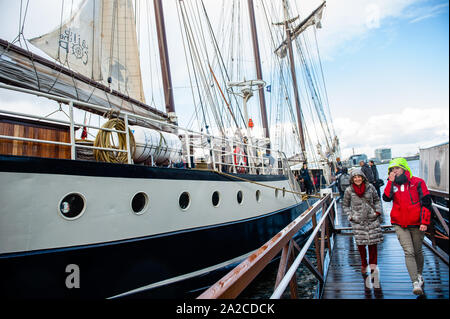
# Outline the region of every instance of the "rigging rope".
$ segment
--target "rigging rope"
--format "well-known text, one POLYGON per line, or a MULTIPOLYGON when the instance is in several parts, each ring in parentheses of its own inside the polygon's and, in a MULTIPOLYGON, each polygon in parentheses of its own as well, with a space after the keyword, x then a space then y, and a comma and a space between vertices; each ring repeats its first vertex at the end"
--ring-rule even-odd
POLYGON ((331 114, 330 107, 327 90, 326 87, 325 83, 325 79, 322 66, 319 49, 316 32, 316 27, 314 27, 314 33, 316 46, 319 63, 322 79, 322 81, 324 89, 326 101, 327 102, 326 105, 327 107, 330 120, 333 133, 336 137, 336 135, 332 118, 331 114))
MULTIPOLYGON (((311 197, 314 198, 320 198, 320 196, 316 195, 307 195, 300 192, 293 191, 282 188, 277 187, 264 184, 254 181, 241 177, 229 174, 220 171, 209 169, 204 170, 207 171, 211 172, 231 178, 237 179, 243 181, 260 186, 280 191, 294 194, 300 196, 302 200, 306 200, 311 197)), ((308 201, 308 205, 310 205, 309 203, 308 201)))
POLYGON ((215 82, 219 89, 224 101, 225 102, 232 117, 236 124, 237 126, 237 123, 234 115, 227 100, 226 99, 221 88, 220 87, 219 83, 218 83, 213 71, 210 65, 209 64, 210 71, 213 77, 215 82))
MULTIPOLYGON (((117 133, 109 131, 100 130, 97 135, 94 142, 94 147, 108 148, 122 150, 126 150, 126 133, 117 133), (117 134, 118 138, 118 145, 116 146, 112 135, 113 133, 117 134)), ((128 157, 126 152, 116 152, 112 151, 98 150, 94 149, 93 153, 96 160, 98 161, 114 163, 128 163, 128 157)), ((101 128, 113 129, 123 131, 125 131, 125 123, 121 119, 115 118, 116 119, 111 119, 104 124, 101 128)), ((129 130, 131 157, 133 158, 136 148, 134 136, 130 129, 129 130)))
POLYGON ((195 40, 193 40, 194 34, 192 27, 192 25, 187 17, 187 13, 184 1, 180 7, 184 10, 181 10, 185 29, 186 37, 190 51, 191 58, 193 62, 193 69, 197 71, 204 85, 203 89, 209 102, 211 111, 215 119, 219 129, 223 136, 224 134, 224 130, 222 120, 218 115, 215 107, 214 98, 212 93, 208 84, 206 72, 201 64, 203 60, 201 56, 202 52, 198 47, 195 40), (194 66, 195 63, 196 69, 194 66))
MULTIPOLYGON (((231 78, 228 72, 228 68, 227 68, 223 59, 222 53, 216 37, 212 27, 210 19, 205 7, 203 0, 201 1, 207 24, 211 39, 212 39, 214 48, 217 55, 218 61, 220 61, 220 63, 221 67, 219 68, 222 73, 222 77, 224 80, 231 81, 231 78)), ((231 102, 234 97, 235 102, 237 106, 236 108, 238 112, 234 112, 240 115, 240 119, 245 123, 244 117, 241 110, 238 106, 239 104, 236 96, 232 95, 232 96, 227 92, 228 96, 228 100, 231 102)))

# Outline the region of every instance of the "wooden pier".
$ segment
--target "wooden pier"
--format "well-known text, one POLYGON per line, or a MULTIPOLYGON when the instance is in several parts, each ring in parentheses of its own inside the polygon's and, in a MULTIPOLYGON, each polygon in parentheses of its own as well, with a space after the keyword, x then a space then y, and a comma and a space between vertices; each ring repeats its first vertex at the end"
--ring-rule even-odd
POLYGON ((412 293, 412 284, 406 267, 404 253, 400 245, 395 232, 390 224, 389 212, 385 211, 383 215, 383 224, 384 242, 378 245, 378 275, 380 288, 374 287, 361 273, 361 260, 349 223, 338 202, 328 195, 313 206, 309 212, 291 224, 201 295, 199 299, 222 298, 236 298, 240 293, 275 256, 282 251, 276 283, 271 299, 280 299, 288 285, 292 298, 297 298, 295 272, 301 263, 305 264, 316 277, 319 283, 316 298, 329 299, 413 299, 420 298, 449 300, 449 276, 448 255, 437 247, 433 247, 432 242, 427 237, 423 246, 424 262, 423 276, 425 281, 423 296, 417 296, 412 293), (311 218, 315 226, 309 239, 303 247, 298 247, 292 239, 293 234, 311 218), (315 265, 305 257, 305 252, 314 240, 317 259, 315 265), (316 213, 321 213, 320 222, 316 220, 316 213))
MULTIPOLYGON (((339 232, 334 235, 334 245, 322 295, 322 299, 414 299, 418 297, 412 293, 412 284, 406 266, 403 250, 399 243, 395 232, 389 226, 389 212, 383 213, 384 242, 378 245, 378 264, 380 289, 365 289, 365 280, 361 273, 361 265, 360 256, 352 234, 343 232, 338 229, 346 229, 351 226, 338 203, 338 224, 335 229, 339 232)), ((425 281, 423 298, 432 299, 449 299, 449 265, 430 248, 431 242, 426 238, 428 245, 423 245, 424 264, 423 275, 425 281)))

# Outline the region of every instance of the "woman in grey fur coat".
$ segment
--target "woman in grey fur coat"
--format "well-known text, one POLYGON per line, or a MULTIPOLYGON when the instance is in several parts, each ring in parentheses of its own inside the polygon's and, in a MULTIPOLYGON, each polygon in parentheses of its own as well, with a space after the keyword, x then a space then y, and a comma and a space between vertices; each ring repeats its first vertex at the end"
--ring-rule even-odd
POLYGON ((350 185, 345 191, 342 205, 344 213, 348 214, 348 219, 351 223, 355 239, 361 258, 361 270, 364 275, 368 266, 367 261, 366 246, 368 246, 369 254, 369 263, 371 271, 375 270, 377 266, 377 244, 383 242, 383 237, 381 227, 381 201, 374 186, 368 181, 361 169, 354 169, 350 175, 350 185))

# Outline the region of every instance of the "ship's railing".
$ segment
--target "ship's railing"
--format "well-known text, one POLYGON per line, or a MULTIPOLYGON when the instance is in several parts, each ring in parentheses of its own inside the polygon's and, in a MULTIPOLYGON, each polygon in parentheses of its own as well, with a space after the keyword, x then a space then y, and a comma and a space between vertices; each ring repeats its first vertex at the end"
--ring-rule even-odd
POLYGON ((336 199, 332 198, 331 194, 327 194, 272 238, 213 285, 203 292, 197 299, 225 299, 236 298, 281 251, 281 256, 274 290, 270 299, 280 299, 289 285, 291 298, 297 298, 297 288, 296 271, 302 262, 320 282, 316 296, 320 297, 329 264, 331 252, 333 248, 333 236, 335 231, 336 199), (301 249, 295 241, 294 237, 308 222, 312 222, 312 233, 301 249), (314 241, 316 256, 316 265, 306 257, 306 252, 314 241), (320 217, 319 223, 316 221, 320 217))
POLYGON ((195 163, 190 158, 196 149, 206 151, 207 154, 199 155, 200 161, 205 161, 209 168, 224 172, 259 174, 279 174, 283 171, 282 159, 285 158, 284 153, 250 143, 246 143, 237 139, 228 139, 220 137, 208 135, 193 135, 185 131, 184 134, 179 133, 185 129, 179 127, 178 132, 184 145, 184 154, 186 158, 186 166, 190 168, 194 167, 195 163))
POLYGON ((76 149, 81 148, 113 152, 127 153, 127 164, 133 164, 130 144, 129 125, 129 120, 139 121, 153 125, 170 128, 179 136, 183 144, 182 159, 187 168, 207 168, 224 172, 258 174, 280 174, 288 172, 288 167, 284 167, 283 160, 287 158, 283 152, 250 143, 253 139, 249 136, 250 144, 238 138, 232 139, 224 137, 219 137, 183 128, 173 124, 146 117, 120 110, 113 110, 115 114, 125 122, 125 130, 120 130, 75 122, 73 107, 78 106, 92 108, 106 115, 111 109, 97 105, 50 94, 8 85, 0 83, 0 88, 11 90, 48 98, 57 102, 67 104, 69 108, 69 120, 62 120, 30 114, 0 109, 0 113, 21 117, 42 120, 53 123, 68 125, 70 129, 70 142, 65 142, 5 135, 0 135, 0 139, 60 145, 70 147, 71 159, 76 159, 76 149), (101 147, 77 143, 75 137, 75 130, 77 126, 126 135, 126 147, 122 149, 116 148, 101 147), (239 148, 242 153, 236 152, 239 148), (241 161, 237 162, 239 157, 241 161))
POLYGON ((439 210, 442 210, 448 212, 449 208, 439 205, 433 202, 432 205, 433 213, 442 226, 445 233, 440 233, 435 227, 434 221, 430 223, 429 228, 426 233, 429 239, 429 243, 426 239, 424 243, 438 256, 448 265, 449 263, 449 258, 448 253, 439 248, 436 242, 436 237, 448 241, 449 235, 449 228, 447 223, 442 216, 439 210))
POLYGON ((62 120, 49 118, 26 113, 23 113, 0 109, 0 113, 5 114, 16 116, 23 118, 28 118, 40 120, 44 120, 47 122, 52 123, 70 125, 70 143, 64 142, 38 139, 15 136, 4 135, 0 135, 0 139, 15 140, 27 142, 33 142, 37 143, 58 145, 67 146, 71 147, 71 159, 75 159, 76 155, 75 154, 76 147, 101 150, 108 151, 129 153, 127 149, 123 150, 115 148, 98 147, 86 145, 80 145, 75 143, 75 126, 84 126, 96 129, 112 132, 126 134, 128 132, 113 129, 103 128, 91 125, 86 125, 79 123, 74 122, 73 117, 73 103, 69 101, 70 117, 71 121, 62 120))

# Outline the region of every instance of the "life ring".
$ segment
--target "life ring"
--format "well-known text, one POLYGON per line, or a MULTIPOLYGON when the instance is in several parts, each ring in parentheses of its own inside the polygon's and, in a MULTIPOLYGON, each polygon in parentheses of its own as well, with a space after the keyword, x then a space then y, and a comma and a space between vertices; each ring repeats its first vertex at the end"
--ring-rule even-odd
POLYGON ((245 167, 243 166, 247 166, 247 158, 245 155, 244 151, 238 147, 235 147, 234 150, 234 164, 238 166, 236 170, 240 173, 244 173, 245 171, 245 167))

